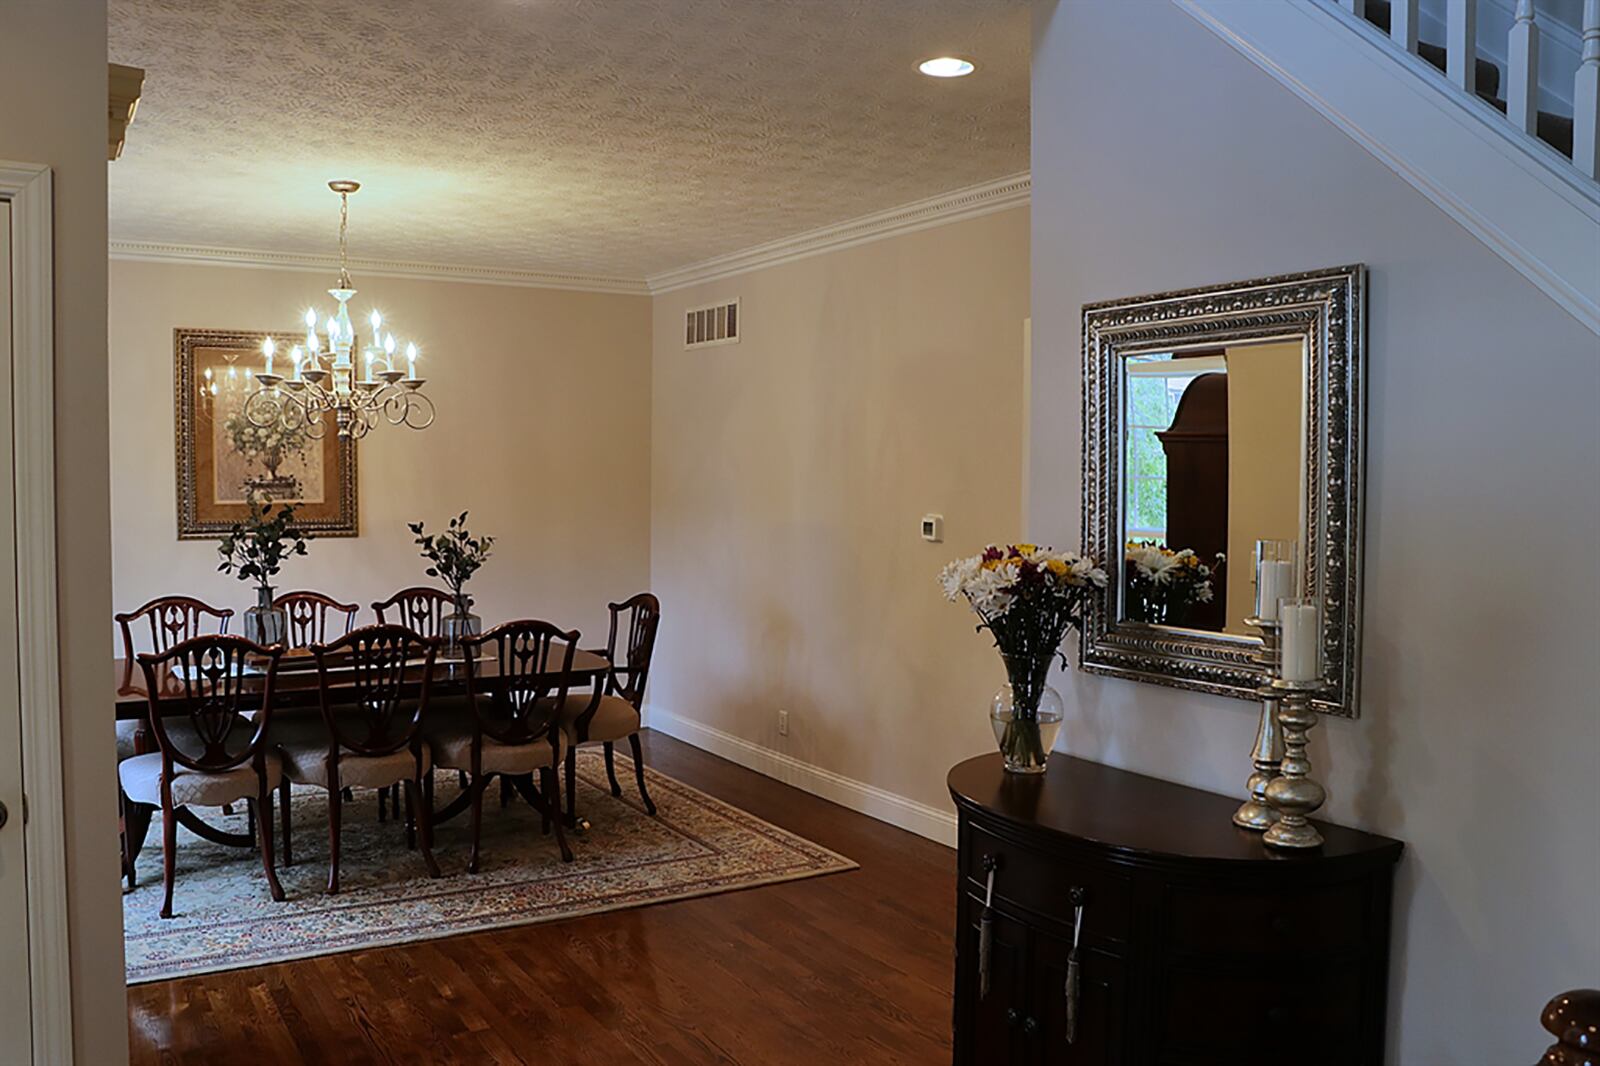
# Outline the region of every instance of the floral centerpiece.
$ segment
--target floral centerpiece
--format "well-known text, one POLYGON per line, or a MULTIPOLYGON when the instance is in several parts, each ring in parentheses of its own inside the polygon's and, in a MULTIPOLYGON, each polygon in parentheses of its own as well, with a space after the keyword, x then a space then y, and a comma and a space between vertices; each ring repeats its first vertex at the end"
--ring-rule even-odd
POLYGON ((244 637, 262 644, 281 643, 287 636, 287 621, 284 611, 273 606, 272 578, 278 574, 285 559, 291 555, 306 555, 308 536, 295 525, 295 508, 287 504, 277 507, 252 492, 247 494, 248 515, 244 521, 235 524, 219 543, 219 572, 235 574, 239 580, 257 582, 258 604, 244 612, 244 637))
POLYGON ((1182 625, 1194 604, 1211 602, 1213 598, 1213 578, 1224 562, 1224 555, 1217 554, 1214 565, 1207 565, 1190 549, 1174 550, 1154 540, 1129 541, 1125 549, 1125 589, 1127 614, 1131 620, 1151 624, 1182 625))
POLYGON ((948 600, 964 598, 979 618, 978 630, 988 629, 1004 660, 1008 682, 993 699, 990 716, 1007 770, 1028 773, 1043 772, 1062 716, 1060 696, 1046 683, 1051 664, 1058 656, 1064 668, 1069 665, 1062 645, 1069 630, 1081 628, 1085 603, 1107 585, 1106 575, 1090 558, 1029 544, 986 547, 983 553, 949 563, 938 578, 948 600))
POLYGON ((464 511, 450 520, 443 534, 427 534, 421 522, 409 523, 422 557, 428 561, 427 575, 442 581, 450 590, 455 603, 454 614, 443 619, 441 633, 445 643, 444 655, 453 658, 461 658, 460 640, 481 633, 481 618, 471 613, 472 600, 465 591, 466 584, 490 556, 494 540, 492 536, 474 536, 467 528, 468 512, 464 511))

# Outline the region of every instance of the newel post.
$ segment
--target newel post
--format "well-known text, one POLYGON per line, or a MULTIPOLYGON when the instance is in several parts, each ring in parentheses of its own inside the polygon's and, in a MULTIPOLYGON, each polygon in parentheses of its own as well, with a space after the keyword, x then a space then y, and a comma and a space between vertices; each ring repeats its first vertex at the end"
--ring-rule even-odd
POLYGON ((1600 178, 1600 0, 1584 0, 1581 58, 1574 85, 1574 128, 1573 161, 1584 174, 1592 178, 1600 178))
POLYGON ((1537 134, 1537 116, 1540 44, 1538 27, 1535 20, 1533 0, 1517 0, 1513 24, 1509 35, 1508 52, 1507 118, 1520 130, 1531 135, 1537 134))
POLYGON ((1541 1015, 1541 1025, 1558 1040, 1534 1066, 1590 1066, 1600 1060, 1600 990, 1586 989, 1564 993, 1551 1000, 1541 1015))

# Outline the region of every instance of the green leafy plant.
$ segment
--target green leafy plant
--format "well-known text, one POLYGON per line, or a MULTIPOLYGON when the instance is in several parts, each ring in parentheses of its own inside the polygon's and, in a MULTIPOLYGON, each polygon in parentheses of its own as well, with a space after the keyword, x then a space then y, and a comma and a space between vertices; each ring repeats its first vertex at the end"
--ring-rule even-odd
POLYGON ((269 500, 263 500, 249 492, 247 499, 249 514, 245 521, 234 524, 230 532, 221 539, 218 550, 222 560, 217 570, 235 574, 240 581, 255 581, 260 588, 267 589, 287 556, 307 554, 308 536, 295 525, 295 511, 292 505, 282 505, 275 509, 269 500))
POLYGON ((475 537, 467 528, 468 512, 464 511, 450 520, 446 532, 439 534, 427 534, 421 522, 408 523, 408 528, 415 534, 415 543, 421 548, 420 555, 432 564, 426 570, 427 575, 441 580, 449 587, 461 613, 465 613, 472 603, 464 591, 465 584, 490 556, 494 538, 490 536, 475 537))

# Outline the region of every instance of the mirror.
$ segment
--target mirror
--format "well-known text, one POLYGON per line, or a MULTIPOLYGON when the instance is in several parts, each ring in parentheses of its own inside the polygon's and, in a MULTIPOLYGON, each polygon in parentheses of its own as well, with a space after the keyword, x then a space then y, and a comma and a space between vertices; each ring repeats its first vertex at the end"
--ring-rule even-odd
POLYGON ((1257 632, 1244 623, 1255 608, 1253 549, 1257 539, 1299 539, 1303 525, 1305 343, 1299 336, 1226 346, 1128 354, 1123 358, 1122 507, 1124 553, 1120 575, 1118 620, 1254 638, 1257 632))
POLYGON ((1116 576, 1105 598, 1091 606, 1081 633, 1080 664, 1086 671, 1254 699, 1262 676, 1259 635, 1244 622, 1255 610, 1253 548, 1258 539, 1295 540, 1302 560, 1293 591, 1319 603, 1327 690, 1315 703, 1321 713, 1355 716, 1359 665, 1361 512, 1364 351, 1364 268, 1351 266, 1084 306, 1084 548, 1116 576))

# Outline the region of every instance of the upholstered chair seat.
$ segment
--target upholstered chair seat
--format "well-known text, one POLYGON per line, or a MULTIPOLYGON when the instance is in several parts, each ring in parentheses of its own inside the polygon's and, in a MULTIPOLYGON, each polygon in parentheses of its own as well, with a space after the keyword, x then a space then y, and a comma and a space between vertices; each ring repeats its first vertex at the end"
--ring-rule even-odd
MULTIPOLYGON (((172 806, 217 806, 255 797, 258 791, 258 778, 253 767, 247 763, 224 771, 197 771, 175 765, 171 782, 172 806)), ((118 769, 123 791, 131 801, 157 806, 161 806, 161 781, 163 757, 160 753, 148 753, 123 760, 118 769)), ((275 753, 267 752, 264 757, 267 788, 277 788, 284 764, 275 753)))
MULTIPOLYGON (((583 743, 601 743, 622 740, 637 732, 641 726, 640 712, 627 700, 618 695, 602 695, 593 716, 589 721, 583 743)), ((577 744, 576 721, 588 708, 590 700, 580 693, 576 693, 568 698, 562 712, 562 729, 570 743, 577 744)))
MULTIPOLYGON (((382 789, 394 783, 414 779, 418 770, 417 759, 408 748, 381 755, 362 755, 342 750, 338 756, 337 774, 340 787, 382 789)), ((329 784, 329 744, 325 734, 322 738, 280 743, 278 748, 288 780, 293 783, 327 788, 329 784)), ((432 768, 428 751, 425 746, 421 753, 421 773, 427 773, 432 768)))
POLYGON ((136 750, 135 739, 139 725, 138 721, 125 720, 116 722, 116 747, 117 759, 119 763, 140 753, 136 750))
MULTIPOLYGON (((482 741, 480 772, 484 774, 499 774, 507 776, 521 776, 535 773, 552 765, 551 741, 547 737, 531 743, 507 745, 485 735, 482 741)), ((471 771, 471 752, 473 733, 469 726, 462 730, 430 733, 428 739, 437 767, 471 771)), ((554 757, 558 761, 564 754, 563 736, 558 732, 553 735, 556 745, 554 757)))

